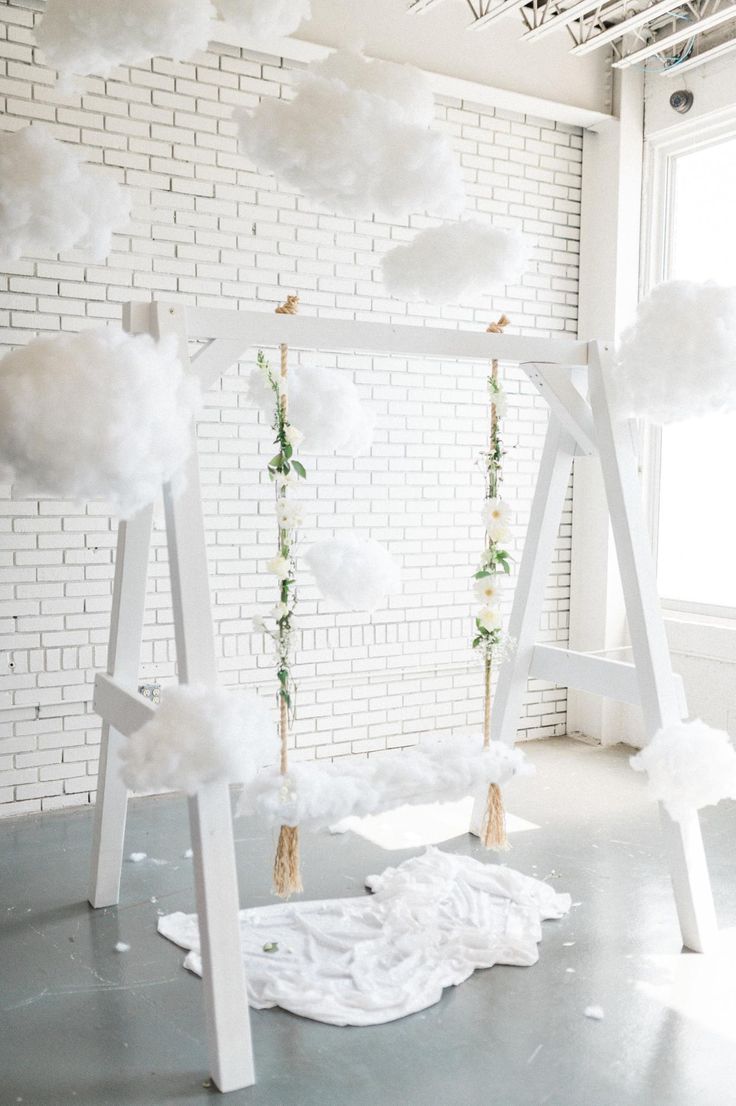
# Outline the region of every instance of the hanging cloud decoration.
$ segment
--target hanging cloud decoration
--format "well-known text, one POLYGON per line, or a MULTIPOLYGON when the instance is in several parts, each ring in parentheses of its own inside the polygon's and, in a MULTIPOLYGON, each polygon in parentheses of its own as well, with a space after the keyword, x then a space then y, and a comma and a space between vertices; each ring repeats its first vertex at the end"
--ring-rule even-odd
POLYGON ((190 453, 190 421, 200 401, 198 379, 184 375, 174 337, 158 343, 148 335, 133 337, 113 328, 38 339, 0 359, 0 477, 14 484, 20 494, 44 494, 76 499, 103 498, 124 518, 154 499, 162 484, 175 474, 190 453))
POLYGON ((306 561, 324 598, 337 604, 344 609, 354 611, 372 611, 385 604, 388 598, 400 589, 400 568, 394 557, 378 541, 350 536, 322 541, 311 546, 306 555, 306 561))
POLYGON ((268 760, 275 747, 275 724, 267 704, 257 694, 231 691, 219 687, 194 684, 165 688, 154 717, 129 738, 121 754, 121 775, 128 789, 141 791, 171 788, 193 794, 202 786, 215 781, 238 783, 251 779, 268 760))
POLYGON ((472 220, 463 220, 423 230, 408 244, 398 246, 386 253, 382 260, 383 281, 390 296, 411 302, 428 301, 437 304, 460 304, 518 281, 529 263, 529 244, 521 233, 472 220))
POLYGON ((302 22, 311 18, 311 0, 213 0, 222 18, 230 22, 256 42, 267 44, 275 39, 288 36, 297 30, 302 22))
POLYGON ((321 63, 314 64, 297 78, 296 96, 290 101, 265 96, 253 112, 236 111, 241 150, 261 169, 270 171, 311 200, 337 213, 352 217, 404 218, 415 211, 456 216, 462 208, 464 191, 459 163, 444 135, 431 129, 435 112, 431 88, 425 75, 409 66, 369 59, 357 53, 337 52, 321 63))
POLYGON ((209 0, 121 0, 47 0, 46 10, 36 30, 36 40, 49 66, 65 77, 91 75, 107 76, 117 65, 135 65, 160 56, 179 60, 189 58, 198 50, 207 48, 216 12, 209 0))
MULTIPOLYGON (((317 367, 297 366, 289 370, 289 420, 304 436, 299 448, 301 454, 327 454, 337 452, 356 456, 370 450, 373 431, 373 412, 361 403, 359 392, 347 372, 317 367)), ((249 399, 270 420, 273 415, 274 401, 273 392, 257 367, 251 374, 248 393, 249 399)))
POLYGON ((389 755, 360 760, 341 759, 335 763, 305 762, 292 765, 285 779, 277 766, 264 769, 247 783, 239 801, 238 815, 258 814, 270 825, 303 826, 317 828, 329 826, 347 817, 373 815, 404 805, 454 801, 483 790, 491 783, 505 784, 513 775, 531 775, 534 770, 520 751, 503 742, 493 742, 485 749, 479 736, 446 738, 424 737, 419 746, 389 755))
POLYGON ((0 260, 5 263, 24 257, 33 258, 49 253, 58 254, 75 248, 88 252, 91 258, 101 261, 110 253, 113 231, 124 228, 130 217, 130 203, 126 192, 108 175, 85 164, 81 150, 56 140, 44 127, 33 125, 12 133, 0 135, 0 260))
POLYGON ((719 802, 725 798, 736 798, 736 751, 726 732, 714 729, 700 720, 673 725, 658 732, 645 748, 629 760, 633 769, 648 773, 648 793, 653 800, 662 801, 673 819, 683 819, 694 811, 719 802))
POLYGON ((736 288, 707 283, 676 281, 660 285, 640 303, 634 323, 622 336, 617 354, 616 375, 613 382, 614 400, 621 414, 627 417, 645 417, 657 423, 667 423, 712 413, 736 410, 736 288))

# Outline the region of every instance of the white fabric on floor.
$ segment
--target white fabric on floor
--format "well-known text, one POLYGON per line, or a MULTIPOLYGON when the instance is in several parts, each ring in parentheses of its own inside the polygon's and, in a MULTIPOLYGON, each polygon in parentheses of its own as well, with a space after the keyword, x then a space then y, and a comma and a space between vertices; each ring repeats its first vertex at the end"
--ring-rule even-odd
MULTIPOLYGON (((241 935, 250 1004, 256 1008, 279 1006, 296 1014, 331 1024, 361 1026, 384 1023, 414 1013, 438 1002, 444 988, 464 982, 476 969, 501 964, 528 966, 537 962, 542 920, 562 917, 570 908, 570 895, 556 893, 551 886, 509 868, 428 848, 424 854, 365 880, 373 896, 274 905, 240 911, 241 935)), ((176 913, 159 918, 158 932, 189 951, 183 966, 201 975, 197 916, 176 913)))

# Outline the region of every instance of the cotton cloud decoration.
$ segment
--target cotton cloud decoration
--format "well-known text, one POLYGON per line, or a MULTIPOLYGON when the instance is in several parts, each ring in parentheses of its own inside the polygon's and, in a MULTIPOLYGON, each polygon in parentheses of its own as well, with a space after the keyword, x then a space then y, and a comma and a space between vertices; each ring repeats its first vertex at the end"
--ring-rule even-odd
POLYGON ((113 328, 38 339, 0 359, 0 477, 14 484, 21 494, 46 494, 76 499, 102 498, 124 518, 154 499, 162 483, 174 476, 190 452, 190 422, 201 398, 197 378, 184 375, 174 337, 158 343, 148 335, 133 337, 113 328))
POLYGON ((36 40, 50 66, 65 77, 93 74, 106 77, 117 65, 136 65, 158 56, 179 59, 189 58, 198 50, 207 48, 216 11, 209 0, 122 0, 48 0, 45 12, 36 30, 36 40))
POLYGON ((383 281, 390 296, 408 301, 427 301, 437 304, 458 304, 520 280, 529 262, 529 244, 521 233, 469 219, 422 230, 408 244, 398 246, 386 253, 382 260, 383 281))
POLYGON ((255 41, 261 43, 270 43, 274 38, 287 37, 297 30, 301 23, 311 17, 311 0, 213 0, 222 18, 229 21, 255 41))
POLYGON ((86 251, 95 260, 103 260, 111 250, 113 231, 124 228, 130 217, 130 203, 127 195, 110 176, 86 165, 81 150, 57 140, 43 127, 34 125, 0 136, 0 261, 9 263, 21 257, 33 258, 50 252, 57 254, 74 248, 86 251))
POLYGON ((383 756, 360 760, 341 758, 338 763, 306 762, 293 764, 285 778, 277 767, 265 768, 247 783, 239 801, 238 814, 258 814, 270 825, 304 826, 314 828, 328 826, 349 816, 374 815, 401 805, 454 801, 478 792, 492 783, 504 784, 513 776, 533 774, 533 770, 519 750, 501 742, 493 742, 485 749, 479 736, 444 738, 426 737, 418 747, 383 756))
MULTIPOLYGON (((373 412, 362 404, 358 390, 346 371, 298 365, 289 370, 289 416, 291 424, 305 436, 299 447, 300 453, 313 454, 346 453, 354 456, 369 451, 373 433, 373 412)), ((272 389, 266 383, 260 370, 255 367, 249 379, 248 398, 269 420, 273 417, 274 401, 272 389)))
POLYGON ((305 559, 324 598, 350 611, 372 611, 385 604, 388 597, 400 589, 400 570, 397 561, 381 544, 374 540, 351 536, 342 538, 329 539, 312 545, 306 554, 305 559))
POLYGON ((170 788, 193 794, 203 785, 220 780, 231 784, 249 780, 268 759, 271 748, 275 746, 275 725, 266 702, 254 693, 236 692, 213 686, 190 684, 165 688, 154 717, 129 738, 121 753, 121 776, 130 790, 146 791, 170 788))
POLYGON ((675 281, 659 285, 639 305, 634 324, 623 333, 617 353, 616 374, 613 381, 613 397, 620 414, 629 417, 646 417, 657 423, 667 423, 692 417, 736 410, 736 288, 709 283, 675 281))
POLYGON ((456 216, 462 208, 464 191, 459 163, 444 135, 431 129, 434 117, 433 96, 427 77, 409 66, 369 59, 357 53, 339 52, 312 66, 297 78, 296 95, 291 101, 265 96, 253 113, 241 109, 233 114, 239 126, 240 148, 261 170, 268 170, 312 201, 337 213, 352 217, 404 218, 414 211, 456 216))
POLYGON ((662 801, 672 818, 680 820, 702 807, 716 804, 724 798, 736 798, 736 751, 727 734, 697 720, 677 724, 659 731, 646 747, 629 760, 632 767, 648 774, 648 793, 652 799, 662 801))

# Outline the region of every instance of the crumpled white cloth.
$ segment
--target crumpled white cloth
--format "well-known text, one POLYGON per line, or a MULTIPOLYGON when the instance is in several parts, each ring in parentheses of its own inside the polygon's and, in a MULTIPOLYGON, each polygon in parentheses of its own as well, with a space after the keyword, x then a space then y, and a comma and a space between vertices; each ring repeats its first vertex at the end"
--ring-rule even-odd
MULTIPOLYGON (((438 1002, 444 988, 464 982, 476 969, 501 964, 528 966, 537 962, 542 920, 562 917, 570 908, 570 895, 557 893, 550 885, 503 866, 482 863, 471 857, 446 853, 430 846, 424 854, 365 880, 373 896, 266 906, 240 911, 241 937, 250 1004, 257 1009, 279 1006, 298 1015, 335 1025, 361 1026, 384 1023, 412 1014, 438 1002), (263 948, 275 945, 275 951, 267 952, 263 948)), ((189 951, 183 965, 201 976, 197 916, 179 912, 159 918, 158 929, 162 935, 189 951)))

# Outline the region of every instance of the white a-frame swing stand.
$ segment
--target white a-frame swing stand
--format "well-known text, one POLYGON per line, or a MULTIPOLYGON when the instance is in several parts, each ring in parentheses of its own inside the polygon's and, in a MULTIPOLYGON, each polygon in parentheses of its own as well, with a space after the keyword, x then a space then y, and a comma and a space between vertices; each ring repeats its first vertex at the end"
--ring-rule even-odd
MULTIPOLYGON (((514 656, 500 670, 492 737, 513 743, 527 680, 531 676, 641 704, 649 734, 682 716, 677 682, 672 673, 641 506, 633 444, 628 426, 613 420, 606 393, 607 347, 603 344, 409 326, 399 326, 152 303, 126 306, 125 327, 131 332, 178 336, 181 358, 207 389, 251 348, 285 343, 294 348, 399 356, 416 360, 432 358, 518 362, 549 404, 551 416, 509 630, 517 644, 514 656), (551 559, 574 454, 596 454, 600 457, 624 586, 634 661, 630 664, 535 644, 548 565, 551 559), (573 386, 571 372, 588 368, 590 401, 573 386), (190 361, 188 338, 204 343, 190 361)), ((89 897, 94 908, 118 903, 128 795, 119 773, 119 753, 126 738, 152 717, 155 707, 137 692, 153 511, 149 506, 119 526, 107 672, 96 678, 94 704, 103 721, 89 897)), ((222 1092, 249 1086, 255 1081, 246 988, 239 941, 239 902, 229 790, 223 782, 203 786, 189 803, 210 1070, 214 1083, 222 1092)), ((179 681, 215 684, 217 670, 195 431, 182 489, 163 487, 179 681)), ((691 949, 704 950, 715 931, 715 919, 698 818, 674 824, 663 811, 662 817, 683 941, 691 949)))

